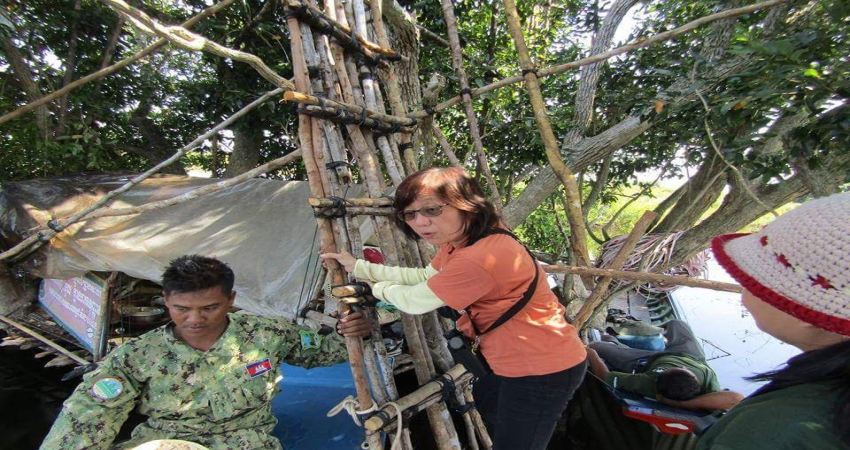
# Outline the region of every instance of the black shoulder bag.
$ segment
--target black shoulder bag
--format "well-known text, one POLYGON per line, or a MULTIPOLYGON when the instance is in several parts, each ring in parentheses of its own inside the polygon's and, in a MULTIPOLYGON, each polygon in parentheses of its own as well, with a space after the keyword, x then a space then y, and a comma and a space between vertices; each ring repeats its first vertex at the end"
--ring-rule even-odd
MULTIPOLYGON (((522 244, 532 259, 535 273, 532 281, 524 293, 521 299, 517 302, 484 331, 479 330, 472 319, 470 307, 465 308, 475 335, 474 340, 467 337, 456 328, 445 333, 449 350, 456 362, 462 364, 476 377, 480 378, 492 372, 485 358, 479 351, 479 345, 481 336, 493 330, 507 322, 527 305, 531 299, 537 287, 539 276, 539 270, 536 259, 527 247, 520 242, 518 238, 507 230, 493 228, 484 233, 479 239, 496 234, 508 235, 522 244)), ((457 321, 461 314, 447 306, 440 308, 440 315, 457 321)), ((472 246, 478 240, 467 243, 472 246)))

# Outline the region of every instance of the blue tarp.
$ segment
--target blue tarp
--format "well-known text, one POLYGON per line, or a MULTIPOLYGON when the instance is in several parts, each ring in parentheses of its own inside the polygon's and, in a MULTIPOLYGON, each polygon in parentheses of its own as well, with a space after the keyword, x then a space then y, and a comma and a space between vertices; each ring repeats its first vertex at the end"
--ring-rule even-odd
POLYGON ((364 437, 363 430, 356 426, 348 415, 343 412, 332 418, 326 417, 326 413, 335 406, 346 396, 355 394, 355 388, 348 362, 333 366, 317 368, 308 370, 282 363, 281 370, 284 379, 280 382, 281 392, 272 400, 272 410, 279 422, 272 434, 279 439, 284 449, 301 450, 348 450, 359 449, 364 437))

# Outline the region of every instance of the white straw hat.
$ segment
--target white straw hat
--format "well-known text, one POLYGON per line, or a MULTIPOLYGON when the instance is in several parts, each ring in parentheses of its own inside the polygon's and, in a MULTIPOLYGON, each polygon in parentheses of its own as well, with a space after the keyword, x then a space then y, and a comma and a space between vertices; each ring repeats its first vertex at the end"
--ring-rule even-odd
POLYGON ((750 234, 729 234, 716 237, 712 242, 712 250, 719 263, 746 289, 763 301, 784 312, 825 330, 850 336, 850 193, 842 193, 807 202, 778 218, 758 232, 750 234))

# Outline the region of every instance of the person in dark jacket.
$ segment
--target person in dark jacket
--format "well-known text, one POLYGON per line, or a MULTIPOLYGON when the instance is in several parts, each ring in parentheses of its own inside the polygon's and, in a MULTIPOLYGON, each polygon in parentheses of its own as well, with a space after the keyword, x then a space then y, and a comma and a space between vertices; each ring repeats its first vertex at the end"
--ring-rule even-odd
POLYGON ((701 438, 697 450, 742 450, 746 449, 797 450, 850 449, 850 193, 842 193, 808 202, 783 215, 757 233, 724 235, 713 239, 712 246, 716 259, 745 289, 742 298, 743 304, 752 314, 758 327, 775 338, 801 349, 803 353, 792 358, 782 368, 750 378, 768 382, 735 407, 701 438))

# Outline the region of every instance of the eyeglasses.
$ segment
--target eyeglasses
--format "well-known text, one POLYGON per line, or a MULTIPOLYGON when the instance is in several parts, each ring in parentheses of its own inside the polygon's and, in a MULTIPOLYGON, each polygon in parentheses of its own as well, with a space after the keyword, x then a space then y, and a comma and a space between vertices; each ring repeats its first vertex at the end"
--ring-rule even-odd
POLYGON ((443 207, 448 206, 446 203, 441 205, 429 206, 425 207, 415 210, 408 210, 397 213, 398 218, 404 221, 412 221, 415 217, 418 212, 423 216, 428 217, 436 217, 441 215, 443 211, 443 207))

